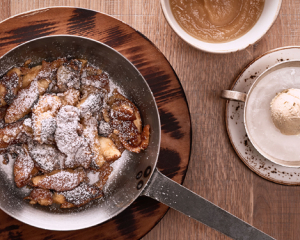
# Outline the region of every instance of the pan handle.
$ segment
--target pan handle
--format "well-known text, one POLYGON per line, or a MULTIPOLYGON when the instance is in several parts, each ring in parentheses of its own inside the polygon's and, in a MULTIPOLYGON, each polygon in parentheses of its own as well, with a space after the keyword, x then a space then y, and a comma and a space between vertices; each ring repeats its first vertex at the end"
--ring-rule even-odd
POLYGON ((222 209, 205 199, 163 175, 156 168, 151 178, 143 193, 143 194, 169 206, 170 207, 182 213, 199 221, 212 228, 217 230, 226 235, 234 239, 241 240, 268 240, 275 239, 250 225, 226 211, 222 209))

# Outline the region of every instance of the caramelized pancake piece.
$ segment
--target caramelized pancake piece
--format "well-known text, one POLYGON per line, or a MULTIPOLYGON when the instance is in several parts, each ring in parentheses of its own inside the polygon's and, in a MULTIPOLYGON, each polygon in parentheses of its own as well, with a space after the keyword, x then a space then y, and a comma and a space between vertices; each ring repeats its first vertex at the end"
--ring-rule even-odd
POLYGON ((77 107, 80 111, 81 116, 83 117, 87 115, 88 114, 93 114, 100 111, 100 110, 102 106, 102 99, 103 95, 100 93, 95 93, 97 94, 92 93, 85 98, 80 100, 80 101, 77 105, 77 107))
POLYGON ((82 166, 88 168, 92 160, 92 154, 86 139, 78 134, 80 132, 81 126, 79 123, 79 110, 75 107, 67 105, 61 108, 58 113, 57 118, 57 128, 55 134, 55 139, 58 149, 63 153, 67 155, 67 158, 65 162, 66 167, 73 168, 78 166, 82 166))
POLYGON ((118 150, 122 153, 124 153, 122 152, 126 149, 125 148, 121 141, 120 142, 120 138, 114 133, 111 133, 108 137, 113 141, 118 150))
POLYGON ((128 121, 132 121, 136 120, 135 109, 132 104, 128 101, 120 100, 116 101, 111 105, 111 113, 112 117, 117 119, 119 120, 128 121))
POLYGON ((0 83, 0 107, 6 106, 7 104, 5 100, 5 95, 6 97, 7 90, 4 84, 0 83))
POLYGON ((49 85, 50 81, 51 80, 47 80, 43 79, 42 80, 30 82, 32 83, 26 88, 19 91, 17 98, 15 98, 13 102, 8 108, 6 112, 5 121, 7 123, 11 123, 16 121, 22 118, 26 115, 31 112, 31 108, 36 100, 38 99, 39 95, 41 95, 45 92, 49 85))
POLYGON ((19 135, 23 130, 23 121, 18 122, 14 123, 8 125, 1 129, 0 130, 0 148, 6 148, 10 145, 17 143, 18 141, 17 139, 19 135))
POLYGON ((52 145, 40 144, 30 144, 29 147, 29 153, 32 158, 36 163, 38 167, 42 172, 47 173, 51 172, 55 170, 64 168, 64 164, 66 157, 66 156, 53 146, 52 145))
MULTIPOLYGON (((96 70, 96 75, 88 75, 92 73, 91 72, 87 72, 84 74, 83 75, 81 81, 82 85, 92 86, 99 89, 103 89, 107 91, 108 93, 110 90, 109 79, 107 74, 102 72, 102 73, 98 75, 98 73, 96 70)), ((100 69, 99 71, 101 71, 100 69)))
MULTIPOLYGON (((142 150, 146 149, 149 143, 150 126, 148 125, 144 127, 142 132, 142 123, 141 119, 140 114, 136 106, 130 101, 122 95, 114 88, 113 95, 109 98, 108 103, 111 108, 111 115, 113 119, 111 125, 114 130, 114 132, 118 137, 123 146, 128 150, 132 152, 138 153, 142 150)), ((116 139, 116 137, 113 138, 116 139)))
POLYGON ((47 79, 41 79, 37 81, 38 85, 37 84, 38 90, 38 92, 40 96, 44 94, 46 91, 48 87, 51 82, 51 80, 47 79))
POLYGON ((97 68, 95 68, 91 66, 84 66, 83 71, 85 75, 83 76, 87 76, 98 75, 102 74, 103 71, 97 68))
POLYGON ((53 194, 50 190, 39 188, 35 188, 29 193, 31 194, 23 199, 30 200, 29 204, 36 204, 38 203, 43 206, 47 206, 52 205, 53 201, 53 194))
POLYGON ((19 89, 22 84, 21 79, 21 72, 19 68, 14 68, 9 71, 4 76, 1 80, 0 85, 0 107, 4 106, 8 104, 11 104, 14 99, 17 95, 19 89))
POLYGON ((113 130, 111 126, 108 122, 102 121, 99 122, 98 131, 100 136, 107 137, 113 132, 113 130))
POLYGON ((61 100, 62 104, 62 106, 70 105, 72 106, 76 106, 80 98, 80 91, 73 88, 70 89, 63 93, 63 96, 59 96, 61 100))
POLYGON ((142 122, 139 111, 135 111, 135 116, 136 118, 133 122, 137 128, 139 133, 143 132, 142 131, 142 122))
POLYGON ((71 162, 72 161, 73 161, 75 154, 76 150, 81 146, 81 139, 79 138, 78 131, 80 129, 79 120, 79 111, 76 107, 70 106, 63 106, 59 111, 57 115, 57 127, 55 135, 55 140, 57 144, 58 149, 62 152, 67 155, 71 162))
POLYGON ((66 63, 58 68, 57 73, 57 85, 60 91, 63 92, 70 88, 80 89, 80 72, 82 64, 81 62, 75 59, 74 59, 67 63, 66 63))
POLYGON ((118 134, 119 138, 125 141, 130 145, 133 147, 136 147, 140 145, 141 141, 141 135, 133 122, 134 121, 125 121, 113 120, 112 122, 112 126, 113 128, 115 133, 118 134))
POLYGON ((143 130, 143 131, 141 135, 141 141, 139 145, 135 147, 129 144, 125 139, 120 136, 120 140, 125 148, 130 151, 133 152, 138 153, 142 150, 144 150, 148 147, 149 143, 150 133, 150 125, 146 125, 143 130))
POLYGON ((80 185, 72 190, 68 191, 60 192, 55 192, 54 195, 53 199, 55 203, 61 204, 61 208, 64 208, 79 207, 86 204, 91 201, 95 199, 99 198, 103 196, 103 194, 101 190, 95 186, 90 185, 85 183, 81 183, 80 185))
POLYGON ((94 160, 97 166, 100 167, 107 161, 113 161, 121 157, 121 153, 114 144, 112 140, 108 138, 99 136, 98 134, 97 127, 97 121, 94 117, 91 117, 83 119, 83 134, 89 141, 91 149, 94 154, 94 160))
POLYGON ((142 149, 140 150, 145 150, 148 146, 149 145, 150 133, 150 126, 149 124, 145 126, 144 126, 142 134, 142 139, 141 143, 139 147, 142 149))
POLYGON ((87 60, 83 59, 78 59, 82 64, 82 68, 85 68, 87 66, 88 62, 87 60))
POLYGON ((22 133, 23 132, 28 136, 31 138, 33 138, 33 135, 32 122, 31 118, 26 118, 23 122, 23 129, 22 133))
POLYGON ((101 155, 105 161, 109 162, 114 161, 121 157, 121 153, 117 148, 114 143, 111 139, 105 137, 97 136, 95 139, 95 144, 94 142, 93 148, 97 154, 98 156, 98 160, 100 160, 100 162, 96 161, 97 165, 100 166, 102 165, 101 155))
POLYGON ((56 115, 62 104, 60 98, 56 96, 47 94, 42 96, 39 100, 37 105, 32 109, 33 114, 32 118, 33 120, 34 140, 38 141, 40 143, 47 143, 53 141, 56 128, 56 121, 55 119, 56 115))
POLYGON ((18 156, 14 164, 14 179, 16 184, 19 188, 23 187, 29 183, 32 177, 38 173, 38 169, 34 166, 34 162, 29 155, 27 151, 26 147, 24 147, 24 151, 18 155, 18 156))
POLYGON ((126 97, 119 93, 117 89, 114 89, 113 92, 112 96, 110 97, 108 101, 108 105, 112 107, 112 110, 115 105, 120 106, 124 106, 121 108, 119 107, 118 109, 120 113, 117 113, 115 116, 113 115, 114 118, 125 121, 129 120, 133 121, 140 134, 142 131, 142 123, 141 119, 140 114, 136 106, 129 100, 126 97), (126 116, 127 117, 122 117, 122 116, 126 116), (135 111, 134 112, 134 113, 131 112, 135 111), (130 115, 130 120, 129 118, 130 115))
POLYGON ((30 65, 31 60, 27 62, 27 60, 24 64, 24 67, 21 67, 21 74, 23 75, 22 82, 22 88, 24 88, 28 87, 31 83, 33 81, 44 79, 56 80, 54 75, 56 75, 57 68, 63 64, 65 60, 63 59, 57 59, 56 61, 50 62, 42 61, 42 64, 31 68, 28 67, 29 63, 30 65))
POLYGON ((103 190, 103 188, 107 181, 110 175, 113 170, 113 169, 108 163, 104 163, 102 167, 100 168, 99 173, 99 180, 95 183, 93 184, 97 187, 102 190, 103 190))
POLYGON ((113 128, 115 129, 114 132, 118 137, 123 146, 128 150, 132 152, 138 153, 142 150, 144 150, 148 147, 150 135, 150 125, 146 125, 144 128, 142 133, 140 134, 133 123, 134 122, 128 121, 113 121, 112 124, 113 128))
POLYGON ((51 62, 42 61, 42 67, 40 73, 38 77, 41 78, 45 78, 53 80, 56 80, 56 73, 59 67, 63 65, 66 61, 66 59, 64 58, 60 58, 51 62))
POLYGON ((101 112, 102 112, 102 115, 105 122, 109 123, 111 120, 109 114, 109 109, 106 107, 104 107, 101 112))
POLYGON ((46 189, 51 189, 57 191, 68 191, 73 189, 79 185, 80 183, 84 181, 86 177, 86 173, 81 169, 77 169, 75 170, 71 169, 67 169, 65 170, 55 170, 48 174, 46 174, 38 176, 32 178, 32 182, 34 187, 38 187, 46 189))
POLYGON ((49 111, 51 115, 52 114, 54 116, 56 115, 61 106, 61 102, 60 98, 54 95, 46 94, 47 95, 43 95, 39 100, 37 105, 32 110, 34 114, 38 115, 41 113, 49 111))
POLYGON ((114 102, 122 100, 125 101, 129 101, 126 97, 119 93, 117 89, 115 88, 112 93, 112 96, 109 98, 107 103, 111 106, 114 102))
POLYGON ((40 65, 30 68, 23 69, 22 73, 25 74, 22 79, 22 88, 24 88, 28 87, 31 83, 32 81, 36 79, 39 73, 42 68, 42 65, 40 65))
POLYGON ((67 167, 73 167, 71 168, 83 166, 86 170, 87 169, 89 168, 93 158, 93 154, 88 143, 87 139, 81 137, 81 145, 77 150, 75 156, 73 164, 72 162, 71 164, 66 162, 65 165, 67 167))

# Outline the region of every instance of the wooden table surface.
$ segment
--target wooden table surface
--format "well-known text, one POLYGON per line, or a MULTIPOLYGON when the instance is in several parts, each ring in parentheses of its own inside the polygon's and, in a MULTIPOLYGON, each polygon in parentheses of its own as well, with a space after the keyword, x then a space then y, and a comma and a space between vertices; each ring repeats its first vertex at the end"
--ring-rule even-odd
MULTIPOLYGON (((209 54, 195 49, 184 42, 174 33, 165 20, 158 0, 36 0, 0 0, 0 20, 30 10, 51 6, 73 6, 91 9, 109 14, 129 24, 147 36, 162 52, 170 62, 178 75, 186 94, 190 110, 192 122, 192 150, 189 168, 184 182, 184 186, 272 236, 277 239, 299 239, 300 231, 300 186, 283 186, 264 180, 249 170, 238 157, 230 144, 225 125, 225 101, 219 98, 222 89, 228 89, 241 70, 252 60, 267 51, 279 47, 293 45, 300 45, 300 14, 300 0, 283 0, 282 8, 279 16, 272 28, 257 44, 237 53, 222 55, 209 54)), ((167 214, 156 227, 142 239, 148 240, 157 239, 197 239, 220 240, 229 238, 210 228, 173 210, 169 210, 167 214)))

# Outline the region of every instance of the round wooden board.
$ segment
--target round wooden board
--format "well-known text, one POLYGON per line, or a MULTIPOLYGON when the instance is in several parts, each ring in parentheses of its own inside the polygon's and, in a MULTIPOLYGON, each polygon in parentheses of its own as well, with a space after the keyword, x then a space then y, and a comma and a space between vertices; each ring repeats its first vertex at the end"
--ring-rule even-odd
MULTIPOLYGON (((70 7, 58 7, 37 10, 12 17, 0 23, 0 52, 1 56, 14 47, 24 42, 38 37, 63 34, 76 35, 91 38, 104 43, 116 49, 136 66, 147 81, 155 97, 160 114, 162 139, 159 158, 157 166, 161 172, 178 183, 182 183, 186 172, 190 156, 191 138, 191 126, 188 105, 181 85, 174 71, 162 53, 142 34, 121 21, 107 15, 90 10, 70 7)), ((12 218, 0 210, 0 239, 104 239, 140 239, 155 226, 168 210, 166 206, 156 201, 146 197, 139 197, 130 207, 113 219, 100 225, 83 230, 64 232, 49 231, 32 227, 12 218)))

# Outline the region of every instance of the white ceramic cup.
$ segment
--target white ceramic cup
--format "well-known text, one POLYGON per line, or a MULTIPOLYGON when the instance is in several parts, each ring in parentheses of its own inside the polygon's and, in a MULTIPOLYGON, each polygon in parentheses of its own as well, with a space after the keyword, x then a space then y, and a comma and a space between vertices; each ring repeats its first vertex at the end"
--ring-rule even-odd
POLYGON ((300 89, 300 60, 291 60, 289 61, 281 62, 266 70, 260 75, 257 78, 249 90, 247 94, 235 91, 223 90, 220 97, 230 100, 245 102, 244 109, 244 123, 247 135, 252 144, 261 155, 273 162, 280 165, 290 167, 300 167, 300 151, 299 147, 300 143, 300 135, 284 135, 276 128, 271 119, 270 102, 276 95, 278 93, 285 89, 294 88, 300 89))
POLYGON ((257 22, 252 29, 244 35, 237 39, 229 42, 223 43, 211 43, 205 42, 195 38, 182 29, 175 19, 171 10, 170 4, 169 0, 161 0, 161 4, 164 15, 169 24, 176 33, 180 37, 186 42, 192 46, 200 50, 213 53, 229 53, 234 52, 245 49, 250 45, 254 44, 263 37, 270 28, 275 21, 279 13, 281 6, 282 0, 265 0, 265 3, 263 11, 260 17, 257 22))

